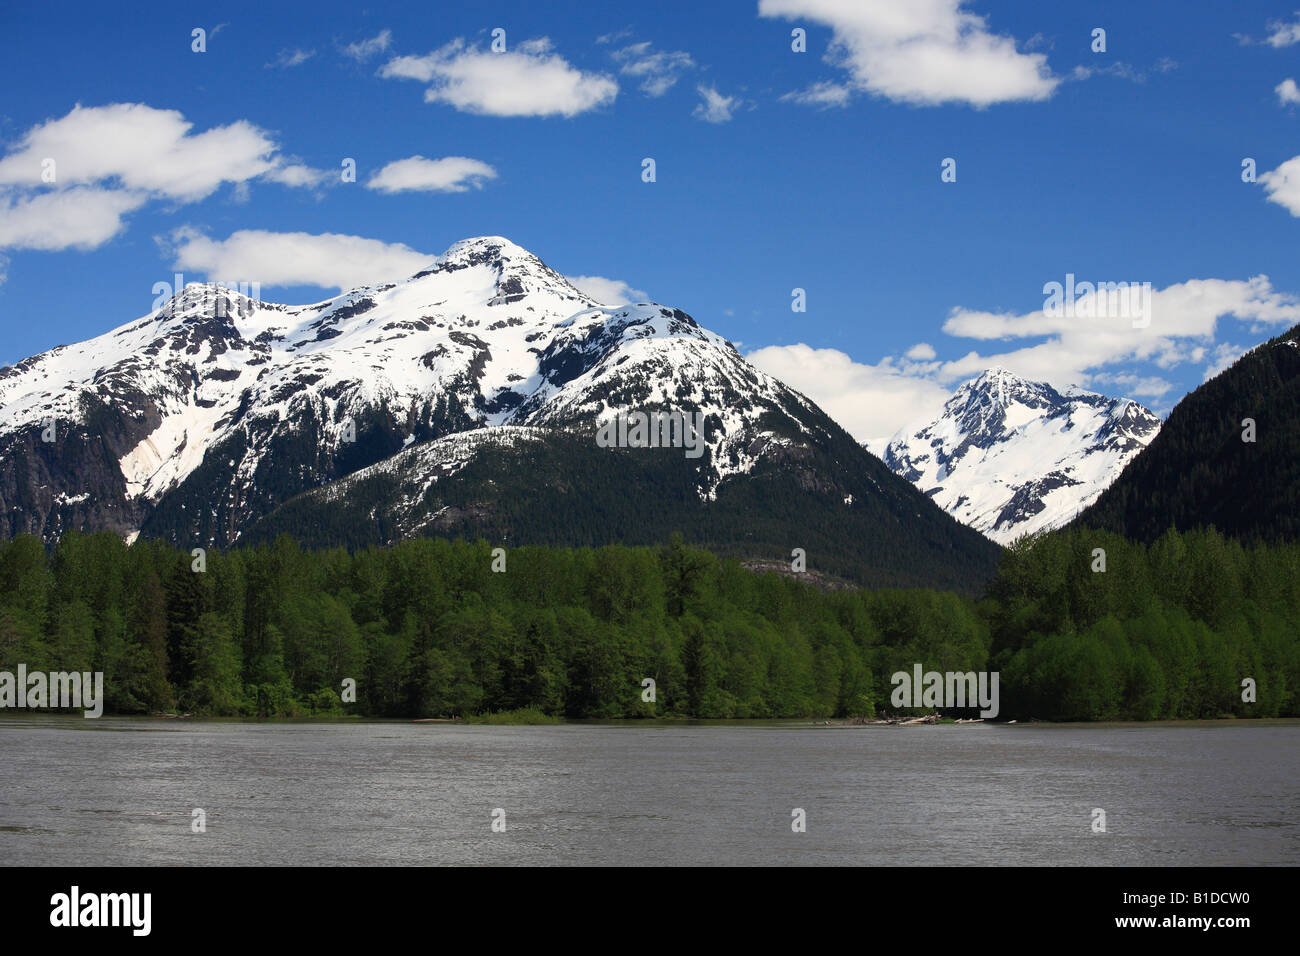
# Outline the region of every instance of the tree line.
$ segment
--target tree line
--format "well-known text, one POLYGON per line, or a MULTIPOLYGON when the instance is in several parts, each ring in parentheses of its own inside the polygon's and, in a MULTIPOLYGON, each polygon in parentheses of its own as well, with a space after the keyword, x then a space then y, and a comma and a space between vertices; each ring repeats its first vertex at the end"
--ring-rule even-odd
POLYGON ((1170 529, 1148 546, 1113 533, 1071 528, 1008 547, 980 611, 991 632, 990 668, 1000 670, 1005 710, 1046 719, 1069 720, 1201 718, 1225 715, 1269 717, 1300 715, 1300 545, 1289 543, 1246 547, 1211 528, 1182 533, 1170 529), (1246 679, 1254 683, 1254 701, 1243 700, 1246 679))
POLYGON ((891 675, 920 663, 926 671, 1000 671, 1001 717, 1088 720, 1300 714, 1300 546, 1241 547, 1211 531, 1166 535, 1148 548, 1102 532, 1068 531, 1013 545, 982 599, 923 589, 821 591, 791 575, 757 574, 675 538, 660 547, 515 548, 495 553, 489 543, 417 538, 387 548, 304 550, 291 539, 199 557, 154 540, 124 544, 116 535, 66 533, 51 550, 27 535, 0 544, 0 671, 102 671, 108 712, 270 717, 353 714, 374 717, 468 716, 527 709, 570 718, 679 717, 740 718, 873 716, 890 709, 891 675), (1256 681, 1257 700, 1242 700, 1244 678, 1256 681), (1093 571, 1097 548, 1105 551, 1106 571, 1093 571))

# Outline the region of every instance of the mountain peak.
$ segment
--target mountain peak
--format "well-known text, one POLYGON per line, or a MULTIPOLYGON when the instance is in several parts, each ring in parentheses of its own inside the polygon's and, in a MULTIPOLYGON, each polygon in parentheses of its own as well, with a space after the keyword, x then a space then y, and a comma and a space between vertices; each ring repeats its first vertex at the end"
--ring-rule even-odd
POLYGON ((995 366, 987 369, 978 376, 967 381, 961 388, 972 391, 994 395, 999 402, 1005 402, 1008 394, 1042 386, 1045 384, 1024 379, 1004 367, 995 366))
POLYGON ((453 243, 438 260, 455 260, 482 255, 489 255, 507 257, 527 257, 536 258, 531 253, 504 237, 496 235, 487 235, 463 239, 453 243))
POLYGON ((1092 501, 1134 455, 1149 443, 1161 427, 1159 419, 1139 404, 1072 387, 1059 391, 1049 383, 1025 380, 998 366, 960 385, 936 420, 900 432, 886 447, 884 462, 959 520, 1005 544, 1021 534, 1058 526, 1092 501))
POLYGON ((179 318, 186 319, 198 317, 207 318, 239 315, 247 313, 258 300, 242 289, 220 283, 208 282, 194 282, 186 284, 153 313, 159 319, 179 318))
POLYGON ((413 281, 436 275, 446 275, 476 268, 494 269, 496 276, 484 275, 493 284, 491 304, 509 304, 533 292, 543 292, 568 300, 577 300, 581 305, 592 306, 595 302, 575 288, 561 275, 549 267, 534 254, 502 236, 489 235, 464 239, 454 243, 426 269, 414 275, 413 281))
POLYGON ((975 381, 994 381, 1005 380, 1024 381, 1009 370, 1000 366, 994 366, 987 369, 979 375, 975 381))
POLYGON ((995 366, 968 380, 959 386, 945 405, 944 415, 963 420, 963 427, 968 432, 988 432, 999 435, 1003 430, 1005 414, 1011 406, 1017 403, 1032 408, 1045 408, 1059 403, 1062 397, 1050 384, 1026 380, 1002 367, 995 366))
POLYGON ((508 269, 521 269, 528 271, 539 269, 551 272, 537 256, 504 237, 492 235, 467 238, 453 243, 442 255, 437 257, 431 271, 452 271, 477 265, 495 265, 504 272, 508 269))

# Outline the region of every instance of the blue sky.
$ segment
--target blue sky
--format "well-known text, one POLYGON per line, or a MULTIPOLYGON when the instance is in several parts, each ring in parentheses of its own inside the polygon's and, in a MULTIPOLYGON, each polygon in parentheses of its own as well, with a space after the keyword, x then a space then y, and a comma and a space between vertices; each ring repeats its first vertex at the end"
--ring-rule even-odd
POLYGON ((150 312, 156 283, 184 278, 259 282, 264 299, 315 302, 352 281, 396 280, 462 237, 504 234, 568 276, 599 277, 613 299, 621 288, 685 310, 822 405, 861 439, 877 439, 934 410, 957 383, 996 363, 1031 377, 1131 396, 1162 412, 1240 351, 1300 321, 1300 89, 1300 16, 1288 2, 1051 4, 976 0, 747 0, 743 2, 376 5, 325 2, 283 11, 265 3, 153 4, 107 10, 80 4, 10 7, 0 14, 0 266, 1 363, 92 336, 150 312), (1088 281, 1151 282, 1151 325, 1136 330, 1126 317, 1045 317, 1043 286, 1071 274, 1088 281), (792 289, 806 290, 807 312, 791 312, 792 289), (807 53, 792 51, 792 29, 806 29, 807 53), (943 159, 956 159, 956 182, 940 181, 943 159), (1255 160, 1259 182, 1241 181, 1245 157, 1255 160), (356 182, 341 182, 343 159, 356 160, 356 182), (505 54, 492 53, 493 29, 505 29, 505 54), (642 182, 643 158, 655 159, 656 182, 642 182), (192 29, 206 30, 206 52, 193 52, 192 29), (56 159, 55 182, 40 181, 45 158, 56 159), (1106 30, 1106 52, 1092 51, 1094 28, 1106 30))

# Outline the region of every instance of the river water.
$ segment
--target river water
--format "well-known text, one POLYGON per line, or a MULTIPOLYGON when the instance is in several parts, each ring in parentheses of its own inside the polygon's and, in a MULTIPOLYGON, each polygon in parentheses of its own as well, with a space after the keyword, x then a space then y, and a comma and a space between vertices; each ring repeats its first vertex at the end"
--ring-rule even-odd
POLYGON ((259 723, 30 716, 0 718, 0 861, 7 865, 230 864, 441 864, 1184 865, 1300 864, 1300 720, 1130 725, 963 725, 848 727, 771 722, 717 724, 672 722, 505 727, 400 722, 259 723), (194 809, 203 809, 206 832, 193 833, 194 809), (1104 810, 1106 833, 1094 832, 1094 809, 1104 810), (804 810, 806 832, 792 830, 795 809, 804 810))

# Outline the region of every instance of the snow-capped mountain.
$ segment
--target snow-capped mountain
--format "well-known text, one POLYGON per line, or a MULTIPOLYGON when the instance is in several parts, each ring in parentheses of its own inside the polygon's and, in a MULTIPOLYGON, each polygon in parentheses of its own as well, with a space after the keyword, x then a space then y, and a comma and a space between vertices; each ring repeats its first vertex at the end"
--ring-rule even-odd
POLYGON ((909 480, 954 517, 1004 545, 1023 534, 1054 528, 1069 521, 1100 494, 1158 433, 1161 421, 1147 409, 1131 400, 1110 398, 1074 387, 1059 391, 1047 383, 1026 381, 995 367, 959 387, 934 421, 901 430, 888 444, 883 460, 893 471, 909 480))
MULTIPOLYGON (((190 285, 152 313, 89 341, 52 350, 0 371, 0 534, 34 533, 52 541, 67 529, 112 531, 202 546, 227 546, 292 499, 346 478, 401 474, 408 493, 502 449, 559 442, 587 463, 579 485, 619 456, 590 457, 599 425, 633 409, 703 415, 704 455, 659 455, 664 468, 637 479, 655 487, 681 484, 695 503, 714 502, 733 479, 780 477, 782 494, 810 494, 882 532, 887 523, 911 524, 921 550, 970 552, 973 568, 990 557, 945 517, 856 445, 815 404, 747 363, 732 345, 680 310, 650 303, 608 308, 591 299, 524 249, 498 236, 457 242, 426 269, 400 282, 358 289, 312 305, 284 305, 256 300, 216 285, 190 285)), ((426 506, 451 514, 489 514, 494 508, 421 495, 412 500, 380 498, 358 520, 376 523, 378 541, 441 526, 426 506)), ((334 488, 308 520, 333 529, 341 492, 334 488)), ((473 487, 480 499, 517 477, 504 472, 473 487)), ((790 538, 799 538, 793 511, 783 516, 790 538)), ((680 508, 671 519, 678 528, 689 520, 680 508)), ((330 538, 356 540, 355 526, 330 538)), ((648 488, 628 487, 625 494, 645 496, 648 488)))
MULTIPOLYGON (((53 350, 0 373, 0 440, 53 420, 56 434, 91 424, 102 404, 116 412, 108 437, 121 480, 119 508, 142 515, 205 469, 219 474, 220 497, 205 492, 179 506, 207 511, 217 521, 211 528, 196 514, 193 531, 206 544, 234 540, 242 523, 273 505, 283 491, 299 491, 364 465, 352 445, 374 444, 381 458, 408 443, 488 425, 560 423, 613 416, 623 406, 689 404, 717 418, 709 437, 712 470, 703 492, 710 493, 721 476, 750 466, 749 444, 735 440, 765 409, 782 403, 797 417, 804 400, 746 364, 724 339, 699 327, 686 313, 649 304, 604 309, 523 249, 497 236, 457 242, 427 270, 396 284, 359 289, 311 306, 262 303, 214 285, 191 285, 154 313, 88 342, 53 350), (284 443, 305 443, 311 448, 293 456, 298 482, 263 473, 285 457, 284 443)), ((92 506, 82 489, 62 489, 48 503, 92 506)), ((13 530, 36 530, 42 515, 32 515, 13 530)), ((105 485, 117 485, 116 476, 102 475, 105 485)))

